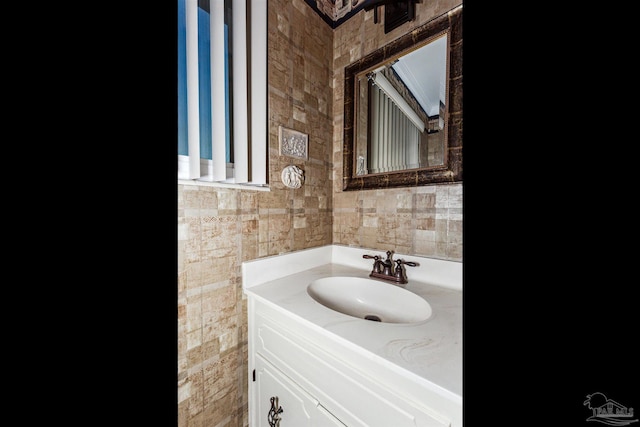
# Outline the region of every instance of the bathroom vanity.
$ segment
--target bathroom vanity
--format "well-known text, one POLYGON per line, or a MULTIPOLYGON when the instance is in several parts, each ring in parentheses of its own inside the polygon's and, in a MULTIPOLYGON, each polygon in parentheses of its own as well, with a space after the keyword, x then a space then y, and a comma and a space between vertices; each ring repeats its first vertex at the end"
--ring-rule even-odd
MULTIPOLYGON (((362 255, 382 255, 382 251, 334 245, 319 247, 242 263, 243 288, 248 300, 248 328, 249 424, 253 427, 351 426, 384 427, 462 426, 462 263, 396 254, 395 258, 418 263, 416 267, 407 270, 408 284, 400 285, 379 281, 387 286, 400 287, 426 300, 431 311, 419 321, 388 320, 374 321, 341 312, 323 305, 309 294, 309 285, 322 278, 369 278, 373 262, 362 255)), ((389 301, 390 310, 403 310, 389 301)))

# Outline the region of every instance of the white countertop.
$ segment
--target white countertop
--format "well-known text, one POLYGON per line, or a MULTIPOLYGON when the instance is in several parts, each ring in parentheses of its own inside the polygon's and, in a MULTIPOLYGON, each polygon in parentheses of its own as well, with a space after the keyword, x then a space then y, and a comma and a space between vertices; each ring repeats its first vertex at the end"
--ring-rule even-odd
POLYGON ((419 268, 407 268, 408 283, 402 287, 423 297, 428 301, 432 309, 432 316, 424 322, 408 324, 374 322, 346 315, 330 309, 312 299, 307 292, 307 287, 313 280, 333 276, 348 276, 368 278, 374 260, 362 259, 362 254, 381 255, 382 251, 331 245, 289 254, 259 259, 243 263, 243 287, 246 294, 254 296, 324 331, 340 340, 344 340, 370 353, 395 369, 404 370, 405 376, 412 376, 414 380, 461 401, 462 397, 462 274, 461 263, 395 254, 394 258, 420 262, 419 268), (432 281, 427 270, 430 266, 434 274, 432 281), (280 277, 275 273, 274 269, 281 271, 280 277))

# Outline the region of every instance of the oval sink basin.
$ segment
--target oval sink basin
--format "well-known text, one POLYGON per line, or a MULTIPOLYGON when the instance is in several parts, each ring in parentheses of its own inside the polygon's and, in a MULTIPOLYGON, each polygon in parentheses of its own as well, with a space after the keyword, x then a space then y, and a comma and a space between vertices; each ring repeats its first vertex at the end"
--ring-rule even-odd
POLYGON ((432 313, 432 309, 428 302, 422 297, 396 285, 366 278, 352 277, 326 277, 311 282, 307 288, 308 294, 316 301, 326 307, 344 314, 363 319, 388 323, 414 323, 428 320, 432 313))

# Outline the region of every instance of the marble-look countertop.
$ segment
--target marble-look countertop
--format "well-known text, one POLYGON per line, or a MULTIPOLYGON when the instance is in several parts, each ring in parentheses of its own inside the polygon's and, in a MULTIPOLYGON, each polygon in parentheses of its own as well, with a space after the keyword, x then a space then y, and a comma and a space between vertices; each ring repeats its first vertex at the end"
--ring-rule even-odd
MULTIPOLYGON (((330 309, 312 299, 307 292, 307 286, 315 279, 333 276, 348 276, 368 278, 369 273, 366 269, 330 262, 250 286, 243 286, 246 295, 252 295, 291 314, 302 322, 308 322, 379 357, 385 362, 405 370, 417 381, 431 387, 442 388, 445 394, 453 394, 457 401, 462 398, 462 290, 430 284, 428 278, 423 281, 411 277, 412 270, 408 270, 409 283, 401 287, 424 297, 432 308, 432 316, 424 322, 408 324, 374 322, 350 316, 330 309)), ((418 256, 407 259, 420 259, 418 256)))

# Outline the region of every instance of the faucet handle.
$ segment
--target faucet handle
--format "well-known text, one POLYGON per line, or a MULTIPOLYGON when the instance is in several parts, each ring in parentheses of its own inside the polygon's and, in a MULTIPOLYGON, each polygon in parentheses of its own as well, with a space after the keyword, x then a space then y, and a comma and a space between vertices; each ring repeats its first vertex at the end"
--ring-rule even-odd
POLYGON ((397 268, 401 268, 401 265, 404 265, 412 267, 419 266, 419 263, 415 262, 407 261, 402 260, 404 259, 402 259, 395 260, 395 262, 397 264, 397 268))
POLYGON ((381 258, 380 256, 376 255, 374 256, 365 254, 364 256, 363 254, 363 258, 368 259, 374 259, 374 263, 372 273, 381 273, 380 263, 381 264, 382 263, 381 258))
POLYGON ((394 275, 399 283, 403 284, 408 282, 403 268, 402 265, 405 265, 413 267, 420 265, 418 263, 409 261, 405 261, 401 259, 397 259, 399 260, 395 260, 396 266, 394 275))

